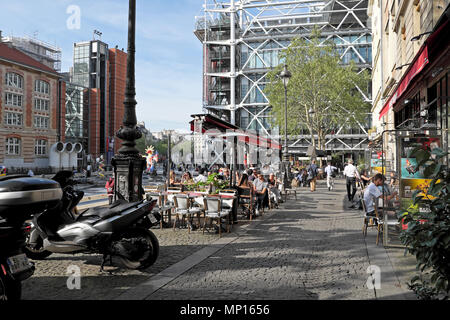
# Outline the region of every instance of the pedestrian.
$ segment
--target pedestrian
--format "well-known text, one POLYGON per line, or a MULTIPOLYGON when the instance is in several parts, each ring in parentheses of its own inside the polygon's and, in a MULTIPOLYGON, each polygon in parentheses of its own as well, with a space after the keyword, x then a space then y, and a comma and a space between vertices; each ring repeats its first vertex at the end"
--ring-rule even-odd
POLYGON ((311 192, 315 192, 316 190, 316 184, 318 173, 318 168, 316 164, 316 160, 313 160, 311 164, 308 166, 307 171, 308 174, 307 179, 310 183, 310 188, 311 192))
POLYGON ((104 187, 106 188, 109 200, 109 201, 110 206, 113 202, 114 192, 114 180, 111 176, 104 187))
POLYGON ((34 175, 34 171, 33 173, 32 169, 29 170, 27 175, 31 177, 35 176, 34 175))
POLYGON ((357 193, 356 180, 359 179, 358 169, 352 164, 354 163, 352 159, 348 159, 348 165, 345 167, 344 171, 344 175, 346 178, 346 183, 348 199, 351 203, 351 204, 350 208, 354 208, 355 206, 353 202, 356 191, 357 193))
POLYGON ((332 162, 328 162, 327 165, 324 170, 327 176, 327 183, 328 191, 330 191, 333 189, 334 185, 334 178, 336 177, 336 173, 334 172, 338 169, 336 167, 332 166, 332 162))
POLYGON ((91 164, 88 164, 87 167, 87 178, 91 177, 91 174, 92 168, 91 164))

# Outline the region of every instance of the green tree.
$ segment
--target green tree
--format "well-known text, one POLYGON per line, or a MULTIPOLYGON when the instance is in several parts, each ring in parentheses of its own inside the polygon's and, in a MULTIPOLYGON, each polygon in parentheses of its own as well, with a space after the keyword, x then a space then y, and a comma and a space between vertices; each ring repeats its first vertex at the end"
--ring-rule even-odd
MULTIPOLYGON (((353 126, 357 121, 365 123, 370 107, 369 103, 365 102, 359 90, 367 91, 370 77, 366 71, 359 71, 353 62, 348 65, 343 65, 334 43, 321 40, 320 32, 316 29, 309 40, 298 38, 294 39, 289 47, 281 52, 281 60, 287 64, 292 76, 288 85, 288 134, 299 134, 303 128, 309 130, 314 147, 325 150, 325 137, 335 128, 345 123, 353 126), (315 135, 317 135, 318 141, 316 142, 315 135), (311 117, 310 110, 314 112, 311 117)), ((285 126, 284 122, 285 116, 285 98, 283 82, 278 77, 285 65, 281 64, 268 74, 269 83, 266 87, 265 91, 272 107, 272 123, 280 128, 280 132, 284 134, 285 126)))

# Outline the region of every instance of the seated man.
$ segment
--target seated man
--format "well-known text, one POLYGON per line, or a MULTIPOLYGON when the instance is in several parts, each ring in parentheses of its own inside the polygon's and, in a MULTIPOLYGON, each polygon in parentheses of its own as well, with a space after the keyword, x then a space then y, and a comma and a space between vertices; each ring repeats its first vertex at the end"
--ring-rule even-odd
POLYGON ((266 197, 268 196, 267 187, 267 181, 266 183, 262 174, 258 174, 257 180, 256 178, 253 183, 254 187, 254 190, 257 198, 257 202, 256 215, 259 215, 259 210, 263 209, 263 207, 266 201, 266 197))
MULTIPOLYGON (((367 212, 366 213, 367 216, 376 216, 375 211, 375 206, 378 202, 378 198, 383 195, 383 194, 378 187, 383 186, 385 179, 384 175, 380 174, 374 175, 373 181, 366 189, 364 193, 364 200, 367 212)), ((390 200, 398 194, 395 192, 390 195, 386 195, 384 200, 390 200)))

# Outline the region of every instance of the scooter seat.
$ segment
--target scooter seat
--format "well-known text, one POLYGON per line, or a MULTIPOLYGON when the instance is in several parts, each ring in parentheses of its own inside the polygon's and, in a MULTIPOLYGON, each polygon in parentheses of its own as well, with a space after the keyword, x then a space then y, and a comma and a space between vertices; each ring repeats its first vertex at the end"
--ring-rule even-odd
POLYGON ((108 207, 97 207, 88 209, 80 214, 77 219, 77 221, 88 218, 97 217, 103 219, 107 219, 114 216, 118 215, 122 212, 134 207, 140 204, 142 202, 129 203, 125 201, 119 201, 108 207))

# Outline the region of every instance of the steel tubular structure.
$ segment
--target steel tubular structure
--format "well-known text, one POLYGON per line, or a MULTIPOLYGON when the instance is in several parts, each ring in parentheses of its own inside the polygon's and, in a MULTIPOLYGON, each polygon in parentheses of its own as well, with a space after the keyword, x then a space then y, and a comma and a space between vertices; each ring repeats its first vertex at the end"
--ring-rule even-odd
MULTIPOLYGON (((335 42, 344 65, 352 59, 361 70, 371 69, 372 61, 371 55, 372 41, 371 32, 368 22, 367 10, 368 0, 334 0, 322 1, 300 0, 295 1, 271 0, 241 0, 235 1, 205 0, 203 8, 203 16, 196 17, 195 33, 204 46, 203 109, 247 130, 255 130, 273 138, 278 138, 278 130, 272 128, 269 121, 270 103, 264 92, 268 72, 280 63, 279 52, 286 48, 295 37, 309 38, 314 27, 320 27, 323 41, 330 40, 335 42)), ((357 128, 337 127, 334 135, 327 137, 326 145, 332 147, 336 151, 364 151, 368 143, 368 124, 359 124, 357 128)), ((311 143, 310 138, 300 136, 296 137, 291 136, 289 150, 306 150, 311 143)), ((364 90, 357 88, 365 101, 371 102, 371 96, 364 90)))

